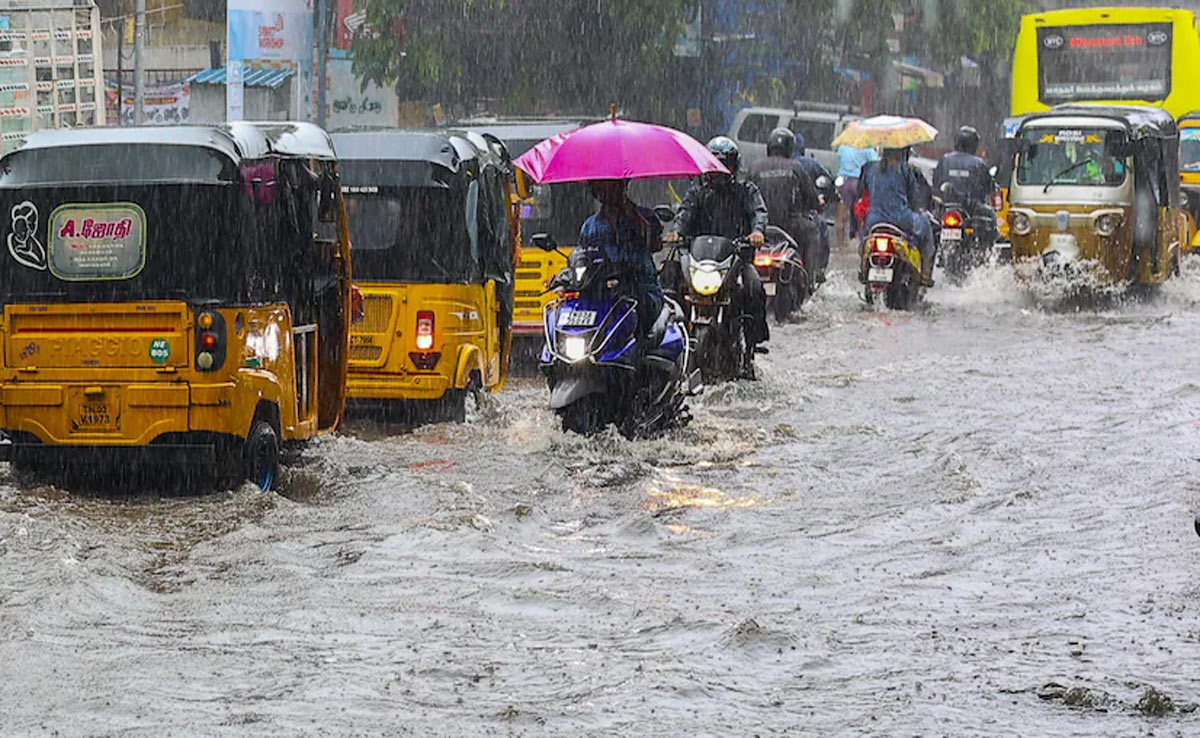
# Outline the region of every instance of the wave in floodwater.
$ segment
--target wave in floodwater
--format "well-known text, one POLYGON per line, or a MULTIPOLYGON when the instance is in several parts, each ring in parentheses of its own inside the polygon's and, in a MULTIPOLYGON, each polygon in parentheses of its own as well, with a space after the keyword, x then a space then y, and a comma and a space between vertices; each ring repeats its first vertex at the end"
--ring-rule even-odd
POLYGON ((1003 266, 978 270, 960 287, 939 279, 922 309, 903 314, 866 307, 851 269, 837 269, 796 322, 772 327, 771 354, 759 358, 761 382, 719 384, 691 402, 693 422, 656 440, 629 441, 612 432, 586 439, 560 430, 539 377, 517 377, 459 424, 409 428, 361 420, 304 448, 289 464, 277 495, 241 490, 192 498, 102 497, 30 483, 0 469, 0 673, 5 731, 18 735, 434 735, 887 735, 908 734, 1077 736, 1198 733, 1200 693, 1186 666, 1200 659, 1194 573, 1200 565, 1191 512, 1200 505, 1195 367, 1200 270, 1185 262, 1183 274, 1146 298, 1075 311, 1042 307, 1003 266))

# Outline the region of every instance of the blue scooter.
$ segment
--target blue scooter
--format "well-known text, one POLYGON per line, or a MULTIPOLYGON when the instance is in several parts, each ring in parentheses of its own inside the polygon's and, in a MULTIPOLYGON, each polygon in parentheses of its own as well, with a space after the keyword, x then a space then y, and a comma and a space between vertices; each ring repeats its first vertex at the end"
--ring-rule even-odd
MULTIPOLYGON (((587 265, 573 263, 556 276, 548 287, 559 292, 561 298, 547 305, 544 312, 545 344, 538 362, 551 390, 550 406, 561 418, 563 429, 590 436, 613 424, 627 438, 649 438, 689 421, 684 400, 702 390, 699 370, 691 368, 692 347, 680 307, 669 299, 642 341, 638 339, 638 301, 631 293, 635 282, 630 267, 598 259, 587 265)), ((545 233, 533 236, 532 244, 549 252, 558 247, 545 233)))

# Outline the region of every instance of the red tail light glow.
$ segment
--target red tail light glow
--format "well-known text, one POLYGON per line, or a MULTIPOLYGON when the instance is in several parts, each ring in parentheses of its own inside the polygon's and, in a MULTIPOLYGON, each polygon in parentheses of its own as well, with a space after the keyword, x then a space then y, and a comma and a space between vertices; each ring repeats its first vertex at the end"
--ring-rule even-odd
POLYGON ((432 349, 434 344, 434 337, 435 317, 433 311, 418 311, 416 318, 416 335, 415 346, 420 351, 428 351, 432 349))
POLYGON ((958 228, 962 226, 962 218, 960 214, 954 211, 950 211, 945 213, 942 220, 943 226, 950 228, 958 228))
POLYGON ((755 266, 767 267, 772 265, 773 261, 773 256, 769 253, 762 253, 760 252, 755 255, 753 262, 755 266))
POLYGON ((892 250, 892 243, 890 238, 884 237, 876 237, 874 240, 874 250, 878 252, 885 253, 892 250))
POLYGON ((211 351, 215 349, 218 343, 218 338, 213 332, 200 332, 198 339, 200 349, 204 351, 211 351))
POLYGON ((997 211, 1001 210, 1003 207, 1003 195, 999 192, 995 192, 992 196, 992 208, 997 211))
POLYGON ((365 300, 360 289, 357 285, 351 285, 351 321, 354 323, 362 322, 365 318, 365 300))

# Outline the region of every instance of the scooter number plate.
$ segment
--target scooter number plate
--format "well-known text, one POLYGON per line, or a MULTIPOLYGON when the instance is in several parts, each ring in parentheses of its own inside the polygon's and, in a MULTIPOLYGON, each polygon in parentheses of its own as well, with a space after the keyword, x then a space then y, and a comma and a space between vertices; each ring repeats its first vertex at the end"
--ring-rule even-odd
POLYGON ((892 283, 894 276, 894 268, 887 268, 873 267, 869 269, 868 277, 868 281, 873 282, 881 282, 892 283))
POLYGON ((559 317, 558 325, 562 327, 591 327, 595 325, 597 315, 597 311, 587 310, 566 310, 561 313, 559 317))
POLYGON ((942 230, 941 235, 941 241, 944 243, 950 241, 961 241, 963 237, 963 230, 960 228, 951 229, 947 228, 942 230))
POLYGON ((775 296, 777 292, 777 286, 774 282, 763 283, 764 290, 767 296, 775 296))

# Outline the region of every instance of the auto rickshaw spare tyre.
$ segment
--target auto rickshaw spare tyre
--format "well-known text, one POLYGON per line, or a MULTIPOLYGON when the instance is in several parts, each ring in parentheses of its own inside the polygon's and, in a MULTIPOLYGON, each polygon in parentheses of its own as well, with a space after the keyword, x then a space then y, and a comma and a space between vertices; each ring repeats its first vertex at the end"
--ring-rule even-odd
POLYGON ((243 478, 252 482, 265 492, 271 491, 278 475, 279 463, 279 436, 270 422, 257 417, 253 422, 250 431, 243 445, 243 478))

